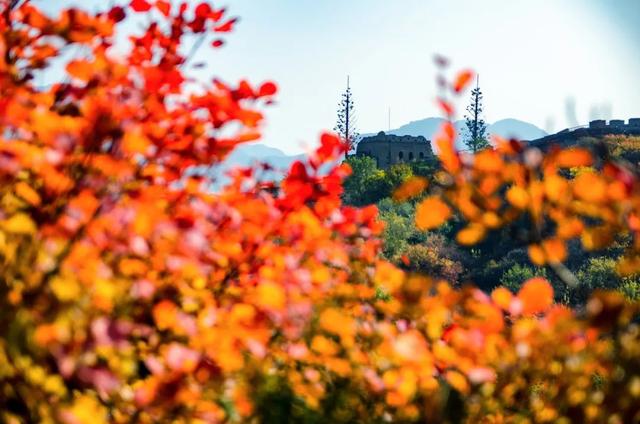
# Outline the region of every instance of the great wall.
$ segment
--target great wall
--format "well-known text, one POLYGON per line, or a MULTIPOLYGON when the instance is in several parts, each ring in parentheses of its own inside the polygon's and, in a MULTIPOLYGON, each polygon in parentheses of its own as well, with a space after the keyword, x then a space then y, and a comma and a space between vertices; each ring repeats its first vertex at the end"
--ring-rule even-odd
MULTIPOLYGON (((394 164, 403 162, 420 161, 433 156, 430 141, 421 136, 397 136, 380 132, 373 136, 365 137, 357 144, 356 156, 366 156, 371 157, 375 160, 378 167, 387 168, 394 164)), ((621 120, 595 120, 584 126, 569 128, 542 138, 526 141, 531 146, 537 147, 543 150, 553 145, 566 146, 575 144, 580 139, 589 137, 600 138, 609 135, 617 135, 640 136, 640 118, 632 118, 627 121, 621 120)))
POLYGON ((599 138, 608 135, 623 135, 640 136, 640 118, 632 118, 626 122, 623 120, 596 120, 592 121, 586 126, 575 127, 563 130, 555 134, 549 135, 539 139, 528 141, 528 145, 543 148, 552 145, 560 145, 560 146, 573 144, 580 139, 588 137, 599 138))

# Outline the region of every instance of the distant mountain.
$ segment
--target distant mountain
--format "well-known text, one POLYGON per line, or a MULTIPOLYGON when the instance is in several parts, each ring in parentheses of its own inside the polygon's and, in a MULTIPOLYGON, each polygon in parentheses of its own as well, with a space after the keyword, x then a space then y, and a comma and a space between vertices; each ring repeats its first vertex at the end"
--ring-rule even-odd
POLYGON ((541 138, 547 135, 546 132, 532 124, 515 119, 505 119, 498 121, 488 127, 488 132, 491 134, 498 135, 504 138, 515 138, 528 141, 541 138))
POLYGON ((243 144, 234 149, 221 164, 214 167, 211 172, 214 182, 212 189, 217 190, 229 181, 228 172, 237 167, 248 167, 260 163, 265 163, 270 165, 275 170, 263 175, 264 179, 277 181, 282 178, 282 171, 286 171, 294 161, 303 159, 306 155, 287 155, 279 149, 271 147, 258 143, 252 143, 250 144, 243 144))
MULTIPOLYGON (((517 119, 504 119, 488 125, 487 132, 491 135, 497 135, 506 138, 517 138, 523 140, 532 140, 544 137, 547 133, 534 125, 517 119)), ((385 132, 394 135, 400 135, 423 136, 429 140, 433 140, 437 134, 445 120, 442 118, 426 118, 421 120, 413 121, 398 128, 385 132)), ((457 144, 459 148, 463 147, 462 137, 466 128, 464 119, 453 122, 459 136, 457 144)), ((374 132, 369 134, 362 134, 366 136, 374 135, 374 132)))
MULTIPOLYGON (((260 163, 267 163, 276 170, 263 177, 277 181, 282 178, 282 171, 286 171, 293 162, 304 158, 305 154, 295 155, 288 155, 276 148, 270 147, 260 143, 242 144, 235 149, 222 164, 215 166, 211 173, 215 182, 213 188, 218 189, 229 180, 226 174, 235 167, 245 167, 260 163)), ((532 140, 544 137, 546 133, 534 125, 517 119, 504 119, 488 125, 488 133, 507 138, 511 137, 526 140, 532 140)), ((394 135, 400 135, 423 136, 430 140, 434 139, 445 120, 441 118, 428 118, 420 120, 413 121, 387 132, 394 135)), ((459 135, 464 133, 465 125, 463 119, 454 123, 459 135)), ((457 143, 459 148, 464 148, 461 136, 457 143)), ((375 135, 370 133, 361 136, 375 135)))

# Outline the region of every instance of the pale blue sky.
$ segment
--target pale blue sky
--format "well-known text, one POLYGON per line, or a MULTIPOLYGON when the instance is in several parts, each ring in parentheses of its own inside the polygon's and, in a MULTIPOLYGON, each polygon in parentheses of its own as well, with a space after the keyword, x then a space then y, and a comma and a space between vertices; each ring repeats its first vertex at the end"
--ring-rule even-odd
MULTIPOLYGON (((480 73, 488 121, 509 118, 523 119, 547 130, 560 130, 574 123, 566 111, 568 98, 575 100, 575 119, 582 124, 595 117, 618 118, 640 117, 640 0, 247 0, 232 0, 213 4, 226 4, 231 13, 241 17, 241 21, 223 49, 207 58, 207 72, 231 82, 246 76, 252 81, 274 80, 281 88, 276 104, 268 109, 263 142, 289 153, 299 152, 315 144, 320 130, 333 128, 337 103, 346 79, 350 74, 360 132, 373 132, 387 127, 387 110, 391 107, 391 126, 396 127, 411 121, 439 114, 434 104, 436 71, 431 57, 437 52, 450 57, 454 67, 472 67, 480 73)), ((34 0, 51 8, 74 2, 70 0, 34 0)), ((106 4, 96 0, 82 0, 82 5, 106 4)))

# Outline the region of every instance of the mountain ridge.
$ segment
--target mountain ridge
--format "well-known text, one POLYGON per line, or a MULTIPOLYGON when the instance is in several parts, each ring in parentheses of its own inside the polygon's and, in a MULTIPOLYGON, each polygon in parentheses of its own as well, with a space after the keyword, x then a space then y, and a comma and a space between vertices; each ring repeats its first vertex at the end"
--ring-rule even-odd
MULTIPOLYGON (((235 167, 246 167, 258 163, 268 163, 274 170, 269 176, 277 180, 281 178, 282 171, 286 170, 293 162, 304 158, 306 154, 289 155, 274 147, 269 146, 259 143, 244 144, 239 146, 220 164, 214 167, 210 175, 215 180, 214 187, 221 188, 228 180, 226 174, 235 167)), ((488 133, 498 135, 505 138, 516 138, 524 140, 535 140, 543 137, 548 134, 534 125, 524 121, 512 118, 505 118, 487 126, 488 133)), ((444 122, 444 118, 432 117, 412 121, 385 133, 397 135, 423 136, 432 142, 444 122)), ((459 136, 457 143, 457 148, 465 148, 461 136, 465 127, 463 119, 453 122, 459 136)), ((377 133, 365 133, 363 137, 374 135, 377 133)))

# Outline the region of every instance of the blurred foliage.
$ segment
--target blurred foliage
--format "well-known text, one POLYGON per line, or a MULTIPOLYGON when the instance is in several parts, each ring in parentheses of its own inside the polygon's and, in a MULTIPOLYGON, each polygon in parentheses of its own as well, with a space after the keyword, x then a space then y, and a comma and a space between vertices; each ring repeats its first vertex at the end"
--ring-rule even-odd
MULTIPOLYGON (((178 5, 162 0, 132 0, 127 7, 115 6, 100 14, 69 8, 56 17, 44 16, 33 2, 0 2, 0 135, 0 420, 9 423, 88 423, 393 422, 591 422, 624 423, 640 421, 640 327, 637 323, 639 305, 614 292, 597 291, 576 311, 554 302, 554 285, 541 277, 523 281, 516 294, 502 286, 488 293, 463 282, 465 269, 479 269, 490 248, 491 235, 526 243, 526 254, 561 277, 562 266, 579 230, 584 230, 586 247, 609 247, 624 253, 623 271, 635 270, 638 192, 635 175, 608 161, 602 173, 586 171, 568 180, 556 170, 597 166, 583 150, 558 150, 545 157, 515 142, 462 159, 453 148, 453 128, 446 124, 438 141, 443 170, 428 183, 409 165, 380 170, 354 158, 339 166, 330 166, 350 148, 335 135, 323 134, 316 150, 292 164, 281 183, 256 183, 257 168, 235 169, 230 183, 215 194, 207 190, 211 182, 197 170, 221 162, 237 145, 259 138, 263 107, 272 102, 277 89, 274 83, 228 85, 217 79, 202 84, 190 77, 193 35, 216 50, 238 20, 205 2, 178 5), (125 50, 112 51, 126 16, 144 12, 145 21, 125 50), (34 85, 35 76, 62 61, 66 75, 47 88, 34 85), (384 225, 375 206, 357 207, 343 204, 343 198, 355 203, 380 202, 391 244, 383 251, 384 225), (565 197, 542 189, 550 179, 565 197), (389 203, 388 196, 409 204, 389 203), (82 53, 68 58, 62 51, 82 53), (467 249, 453 247, 453 238, 467 249)), ((582 278, 610 275, 608 261, 590 261, 582 278)), ((637 296, 636 282, 629 271, 622 281, 626 296, 637 296)), ((472 76, 467 70, 449 87, 459 94, 472 76)), ((512 266, 497 258, 491 272, 500 275, 512 266)), ((449 115, 454 110, 441 100, 449 115)))
POLYGON ((523 282, 535 277, 547 277, 545 268, 535 268, 531 266, 523 265, 519 263, 515 263, 503 274, 500 280, 500 285, 507 288, 516 294, 519 291, 523 282))

